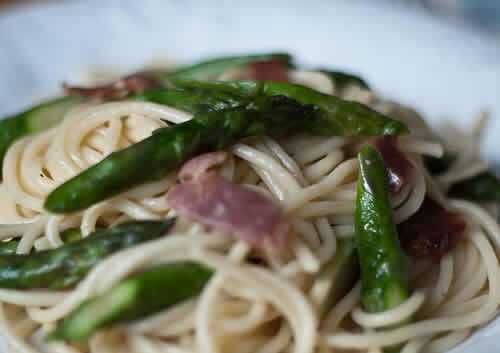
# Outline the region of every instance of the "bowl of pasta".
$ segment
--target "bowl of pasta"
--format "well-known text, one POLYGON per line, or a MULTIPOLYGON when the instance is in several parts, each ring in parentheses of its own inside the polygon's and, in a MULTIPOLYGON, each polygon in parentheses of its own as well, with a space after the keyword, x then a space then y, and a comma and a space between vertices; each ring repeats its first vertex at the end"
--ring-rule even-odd
POLYGON ((266 3, 262 1, 225 8, 200 1, 181 4, 173 1, 75 2, 23 7, 0 12, 0 163, 0 337, 5 352, 74 352, 323 353, 332 352, 470 353, 497 352, 500 298, 500 227, 498 223, 500 180, 496 175, 499 102, 500 82, 499 46, 494 39, 397 7, 360 2, 266 3))

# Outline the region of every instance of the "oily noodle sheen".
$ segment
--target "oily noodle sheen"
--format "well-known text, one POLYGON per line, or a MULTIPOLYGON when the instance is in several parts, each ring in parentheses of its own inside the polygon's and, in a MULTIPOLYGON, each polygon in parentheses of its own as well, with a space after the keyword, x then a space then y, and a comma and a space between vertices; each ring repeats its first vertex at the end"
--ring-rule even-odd
MULTIPOLYGON (((324 281, 316 280, 319 269, 336 254, 337 240, 353 236, 357 162, 352 151, 363 140, 351 138, 298 136, 281 141, 265 138, 250 140, 231 147, 231 156, 219 171, 224 177, 271 195, 280 203, 290 217, 292 230, 287 248, 280 255, 267 251, 262 265, 257 266, 248 259, 254 250, 244 243, 220 233, 210 234, 198 224, 181 218, 171 235, 118 253, 101 261, 74 290, 56 292, 41 290, 22 291, 0 289, 0 330, 13 352, 76 352, 199 353, 241 353, 382 352, 384 347, 400 344, 403 353, 445 352, 465 339, 477 328, 495 317, 500 301, 500 278, 497 248, 500 244, 500 229, 488 210, 462 200, 446 200, 442 192, 453 183, 482 171, 487 166, 478 158, 478 140, 484 117, 470 135, 449 130, 450 147, 460 153, 460 158, 450 171, 432 180, 422 168, 422 155, 441 156, 442 148, 419 115, 411 109, 379 99, 371 92, 355 87, 336 89, 327 77, 318 72, 295 71, 290 74, 291 80, 331 94, 362 102, 405 122, 412 129, 412 135, 399 139, 400 146, 410 158, 415 170, 409 184, 393 201, 396 222, 402 222, 417 211, 427 192, 461 214, 468 223, 464 241, 437 263, 426 259, 412 264, 412 296, 398 307, 380 314, 371 314, 361 310, 359 282, 333 307, 324 312, 319 311, 325 298, 324 281), (199 297, 129 325, 99 332, 84 346, 45 342, 44 337, 56 323, 86 299, 115 285, 130 274, 154 264, 192 258, 217 270, 199 297), (407 317, 413 317, 412 323, 390 328, 407 317)), ((17 224, 1 230, 0 237, 21 236, 18 253, 60 247, 63 243, 59 234, 68 227, 80 227, 85 237, 98 225, 110 226, 131 219, 158 219, 173 215, 164 196, 176 181, 175 172, 156 182, 144 185, 78 213, 64 216, 47 214, 42 207, 44 199, 55 187, 115 151, 148 137, 156 128, 189 120, 191 115, 168 107, 142 102, 115 102, 81 106, 68 113, 60 125, 46 132, 20 140, 9 149, 3 167, 4 180, 0 187, 0 224, 17 224)))

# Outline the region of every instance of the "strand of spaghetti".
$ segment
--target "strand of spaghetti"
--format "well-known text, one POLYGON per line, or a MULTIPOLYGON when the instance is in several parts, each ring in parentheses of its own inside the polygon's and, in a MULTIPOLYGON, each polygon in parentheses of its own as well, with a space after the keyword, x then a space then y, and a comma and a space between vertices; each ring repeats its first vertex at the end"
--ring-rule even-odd
POLYGON ((476 297, 467 301, 462 302, 459 306, 455 304, 451 306, 447 305, 442 307, 436 312, 433 313, 438 316, 450 316, 462 314, 470 311, 474 311, 484 305, 488 300, 489 294, 484 294, 476 297))
POLYGON ((33 246, 33 244, 37 237, 39 237, 43 231, 45 223, 48 217, 46 216, 41 216, 27 230, 21 239, 15 253, 21 254, 25 254, 29 253, 33 246))
POLYGON ((454 265, 453 256, 448 254, 442 258, 440 262, 440 267, 438 279, 436 283, 435 287, 430 289, 430 293, 427 305, 426 312, 429 312, 433 310, 442 303, 446 296, 450 288, 453 278, 453 269, 454 265))
POLYGON ((49 242, 49 243, 52 248, 56 248, 64 244, 60 237, 59 230, 60 224, 63 219, 63 216, 49 216, 47 222, 45 226, 45 236, 49 242))
POLYGON ((470 334, 470 329, 461 330, 455 331, 446 335, 442 337, 437 338, 429 342, 425 347, 427 353, 440 353, 445 352, 456 346, 460 343, 464 341, 470 334))
POLYGON ((480 256, 476 248, 469 242, 463 244, 459 244, 456 251, 454 255, 456 259, 457 267, 462 270, 461 275, 455 279, 450 290, 450 296, 453 296, 467 286, 470 280, 482 267, 480 256), (463 251, 459 251, 460 249, 464 249, 463 251))
POLYGON ((0 327, 2 331, 3 335, 2 335, 5 339, 8 346, 13 349, 20 353, 40 353, 35 350, 29 345, 15 335, 10 326, 5 315, 4 304, 0 303, 0 327))
POLYGON ((34 138, 30 138, 29 141, 24 150, 19 165, 19 175, 21 182, 27 193, 31 194, 35 197, 42 198, 56 186, 56 184, 52 179, 47 177, 44 173, 40 174, 40 170, 43 170, 43 160, 42 156, 55 136, 56 129, 50 129, 34 138))
POLYGON ((277 161, 275 159, 260 151, 247 145, 237 144, 232 148, 233 154, 262 169, 272 172, 273 176, 278 180, 287 193, 291 193, 295 192, 301 188, 299 184, 293 176, 277 161))
POLYGON ((394 212, 394 222, 398 224, 406 220, 419 209, 423 202, 425 198, 426 192, 426 184, 425 179, 420 166, 413 160, 411 160, 414 167, 413 170, 413 188, 408 199, 398 208, 394 212))
POLYGON ((295 70, 291 70, 288 74, 291 82, 307 86, 325 94, 333 94, 334 90, 334 86, 332 80, 325 74, 321 72, 317 71, 295 70))
POLYGON ((284 200, 284 206, 288 212, 290 212, 302 206, 308 202, 316 198, 329 193, 349 176, 353 174, 357 171, 357 163, 356 159, 350 159, 343 162, 334 169, 328 176, 324 178, 318 183, 304 188, 290 196, 288 199, 284 200))
POLYGON ((408 153, 413 153, 423 155, 431 156, 436 158, 440 158, 443 156, 444 152, 443 146, 439 143, 427 141, 410 136, 401 136, 398 141, 398 146, 404 151, 408 153))
POLYGON ((232 318, 226 317, 216 325, 225 333, 233 333, 233 334, 249 332, 255 329, 261 322, 265 321, 265 317, 267 313, 268 308, 266 303, 258 301, 251 304, 250 308, 247 312, 246 315, 242 315, 236 318, 232 318))
POLYGON ((477 160, 479 161, 474 161, 470 163, 464 168, 451 168, 447 172, 436 177, 437 181, 443 185, 448 186, 452 184, 472 177, 487 170, 488 166, 486 162, 481 161, 477 160))
POLYGON ((485 229, 497 248, 500 249, 500 226, 496 222, 485 210, 469 201, 462 200, 456 199, 451 199, 450 202, 450 206, 455 209, 461 212, 470 217, 479 224, 485 229))
POLYGON ((19 202, 23 206, 35 211, 39 212, 43 211, 43 202, 41 199, 27 193, 21 185, 18 175, 19 165, 22 158, 21 155, 29 142, 30 136, 19 140, 10 147, 7 152, 4 159, 2 172, 3 178, 3 184, 8 194, 19 202))
POLYGON ((328 221, 325 217, 321 217, 316 220, 315 224, 321 241, 321 246, 316 247, 317 251, 317 256, 319 260, 322 265, 326 263, 335 256, 337 248, 337 240, 336 235, 332 227, 328 221))
POLYGON ((338 327, 342 320, 346 317, 348 313, 352 311, 360 301, 361 283, 359 280, 356 285, 351 289, 349 293, 345 296, 326 314, 321 326, 321 330, 325 336, 326 335, 336 331, 338 327))
POLYGON ((304 173, 309 181, 313 182, 317 182, 327 175, 330 172, 339 164, 344 160, 344 152, 337 150, 330 152, 322 158, 317 161, 310 164, 305 167, 304 173))
POLYGON ((0 240, 6 239, 24 234, 32 225, 38 221, 38 219, 33 219, 33 220, 22 223, 12 224, 4 224, 0 225, 0 240))
POLYGON ((198 253, 196 258, 203 263, 216 269, 218 273, 210 282, 201 297, 197 313, 197 322, 196 331, 198 346, 208 353, 217 352, 216 345, 210 333, 210 318, 212 302, 216 302, 218 290, 224 282, 224 277, 235 278, 245 278, 245 285, 262 289, 260 295, 268 301, 282 313, 287 319, 294 332, 295 342, 294 353, 307 353, 312 352, 316 341, 316 334, 317 320, 311 306, 297 288, 289 284, 281 278, 263 269, 247 266, 235 266, 228 263, 223 258, 205 253, 198 253))
POLYGON ((131 324, 127 326, 127 330, 133 333, 140 334, 151 333, 157 336, 162 336, 171 337, 194 328, 195 323, 195 319, 194 315, 197 303, 192 299, 172 308, 131 324))
POLYGON ((281 145, 274 140, 268 137, 264 137, 263 140, 264 143, 288 170, 294 177, 298 180, 299 184, 303 186, 307 184, 307 183, 301 170, 296 161, 290 156, 287 153, 281 146, 281 145))
POLYGON ((62 301, 68 296, 69 292, 63 291, 35 290, 26 291, 20 290, 0 289, 0 301, 7 303, 12 304, 23 306, 40 306, 44 307, 48 306, 52 306, 62 301))
POLYGON ((406 344, 405 344, 400 353, 417 353, 421 352, 422 348, 427 344, 431 337, 429 336, 425 336, 423 337, 419 337, 411 340, 406 344))
POLYGON ((417 291, 409 298, 398 306, 380 313, 369 313, 365 312, 360 308, 356 308, 352 313, 353 320, 362 327, 371 328, 387 327, 401 322, 415 314, 420 308, 424 302, 425 298, 425 293, 417 291))
POLYGON ((457 293, 447 301, 447 305, 457 305, 472 298, 476 294, 481 291, 485 284, 486 284, 487 276, 486 270, 481 265, 478 271, 470 281, 468 282, 466 286, 462 288, 460 292, 457 293))

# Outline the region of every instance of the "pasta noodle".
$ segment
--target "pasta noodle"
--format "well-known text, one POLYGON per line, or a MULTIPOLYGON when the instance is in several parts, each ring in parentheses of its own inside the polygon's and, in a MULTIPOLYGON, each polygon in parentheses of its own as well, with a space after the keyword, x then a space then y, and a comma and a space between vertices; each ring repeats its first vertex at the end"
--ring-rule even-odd
MULTIPOLYGON (((378 97, 371 91, 355 86, 340 89, 321 72, 292 71, 290 79, 328 94, 335 94, 364 103, 405 122, 413 134, 399 139, 400 147, 409 157, 414 168, 409 185, 392 199, 395 222, 400 224, 418 211, 428 193, 436 196, 450 208, 460 213, 468 223, 463 241, 437 263, 423 260, 413 261, 411 284, 414 293, 401 305, 383 313, 368 313, 360 306, 360 282, 323 314, 320 309, 324 294, 312 284, 322 267, 338 254, 338 241, 352 237, 358 163, 351 152, 360 139, 336 137, 295 136, 282 141, 268 138, 246 140, 233 146, 220 172, 224 177, 270 196, 279 202, 291 220, 292 233, 287 251, 279 255, 264 251, 262 265, 252 264, 253 248, 214 229, 206 230, 195 222, 182 219, 171 235, 117 253, 103 260, 73 289, 61 291, 0 289, 0 330, 12 351, 27 353, 47 351, 65 353, 135 352, 140 353, 245 353, 382 352, 385 347, 399 344, 403 353, 444 352, 463 341, 475 330, 495 317, 500 303, 499 249, 500 245, 500 228, 491 214, 479 205, 463 200, 448 200, 442 195, 452 184, 483 171, 487 164, 478 157, 478 137, 485 118, 481 116, 478 130, 459 139, 465 145, 453 167, 433 181, 422 166, 422 156, 442 156, 443 147, 416 112, 378 97), (184 259, 196 260, 214 269, 215 274, 198 297, 144 319, 97 333, 87 345, 47 342, 42 339, 55 324, 85 300, 110 288, 131 274, 160 263, 184 259)), ((78 226, 85 237, 99 226, 109 227, 129 220, 161 219, 174 214, 165 196, 176 181, 176 173, 99 203, 81 212, 65 215, 48 214, 43 208, 44 198, 59 185, 112 153, 150 136, 158 128, 191 120, 189 113, 154 103, 124 101, 98 104, 88 103, 69 111, 61 124, 42 133, 22 138, 9 148, 3 166, 3 181, 0 187, 0 223, 12 225, 0 229, 0 238, 19 237, 18 254, 59 247, 65 243, 60 233, 69 228, 78 226)), ((224 73, 223 79, 233 78, 237 73, 224 73)))

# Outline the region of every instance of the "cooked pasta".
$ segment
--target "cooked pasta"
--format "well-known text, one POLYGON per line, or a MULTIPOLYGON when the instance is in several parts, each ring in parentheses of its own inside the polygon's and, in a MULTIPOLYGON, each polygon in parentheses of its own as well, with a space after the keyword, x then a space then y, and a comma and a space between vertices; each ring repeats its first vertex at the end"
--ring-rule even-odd
MULTIPOLYGON (((262 137, 243 139, 226 150, 228 158, 216 169, 226 180, 273 199, 285 213, 290 225, 285 246, 278 252, 268 245, 257 247, 215 226, 209 227, 174 210, 166 195, 177 183, 177 169, 155 181, 145 183, 79 211, 66 214, 54 214, 44 210, 44 201, 55 188, 111 154, 143 140, 156 130, 189 121, 191 113, 157 103, 125 100, 81 103, 66 112, 62 121, 50 129, 20 138, 8 148, 3 164, 3 180, 0 186, 0 235, 6 242, 13 237, 19 239, 16 254, 28 254, 61 247, 66 243, 62 234, 67 229, 78 228, 84 238, 98 229, 112 227, 131 220, 158 220, 177 215, 177 223, 169 235, 116 252, 96 264, 79 283, 70 288, 0 289, 0 331, 11 351, 27 353, 48 351, 62 353, 90 352, 185 353, 245 353, 380 352, 396 344, 402 353, 445 352, 458 344, 496 316, 500 302, 500 279, 498 253, 500 230, 493 210, 481 203, 447 197, 447 192, 454 184, 484 171, 488 166, 479 156, 479 131, 484 123, 482 114, 471 134, 453 132, 441 140, 431 131, 421 116, 410 108, 380 98, 373 91, 355 84, 337 85, 323 72, 289 70, 287 79, 327 94, 362 103, 407 125, 412 134, 398 138, 397 145, 413 167, 406 184, 391 197, 394 223, 401 224, 417 213, 427 197, 431 197, 465 220, 466 226, 460 241, 441 257, 410 257, 410 294, 400 305, 381 312, 369 312, 361 303, 361 281, 353 282, 345 293, 329 305, 328 290, 338 278, 325 278, 324 269, 340 254, 340 242, 354 237, 358 170, 356 150, 371 138, 360 137, 296 135, 276 138, 262 137), (45 340, 46 335, 83 302, 112 288, 131 276, 159 264, 186 260, 195 261, 213 270, 214 274, 199 295, 153 315, 98 331, 86 342, 78 343, 45 340), (437 176, 430 176, 423 157, 441 157, 445 149, 454 151, 458 156, 451 168, 437 176)), ((224 80, 246 78, 240 69, 225 71, 219 78, 224 80)))

